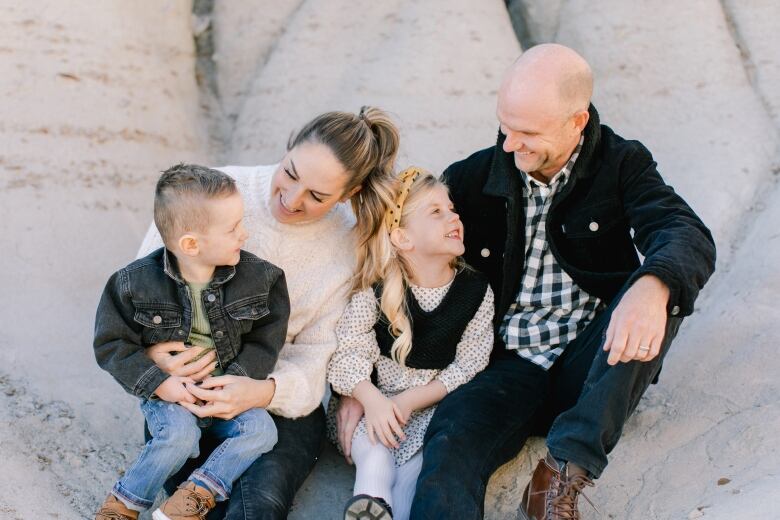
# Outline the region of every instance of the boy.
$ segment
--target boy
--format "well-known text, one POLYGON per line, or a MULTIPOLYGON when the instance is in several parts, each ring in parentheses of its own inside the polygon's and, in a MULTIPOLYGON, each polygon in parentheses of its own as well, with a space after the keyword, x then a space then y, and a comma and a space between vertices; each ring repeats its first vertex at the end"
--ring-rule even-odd
POLYGON ((145 355, 145 348, 166 341, 187 342, 194 348, 215 349, 219 373, 263 379, 272 371, 285 339, 290 308, 284 274, 279 268, 240 249, 247 238, 243 225, 243 202, 233 179, 222 172, 200 166, 180 164, 162 173, 156 188, 153 218, 166 246, 130 264, 110 277, 97 308, 94 348, 98 364, 111 374, 128 392, 141 398, 141 408, 152 436, 133 465, 116 484, 96 516, 96 520, 136 520, 140 511, 150 508, 164 481, 177 472, 188 458, 198 456, 201 431, 225 440, 153 515, 154 520, 201 520, 217 501, 228 499, 233 483, 255 459, 272 449, 278 437, 274 423, 267 411, 260 408, 249 409, 230 420, 211 418, 200 420, 178 403, 197 401, 186 385, 198 383, 191 378, 167 375, 145 355))

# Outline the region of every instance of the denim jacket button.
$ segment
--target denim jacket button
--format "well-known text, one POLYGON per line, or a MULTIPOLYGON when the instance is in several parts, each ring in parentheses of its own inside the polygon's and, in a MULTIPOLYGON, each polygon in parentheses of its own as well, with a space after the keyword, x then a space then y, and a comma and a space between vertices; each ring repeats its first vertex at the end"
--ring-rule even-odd
POLYGON ((675 305, 676 306, 673 306, 671 310, 671 314, 672 316, 676 316, 679 314, 680 310, 679 306, 675 305))
POLYGON ((177 331, 177 334, 180 336, 184 335, 184 331, 180 329, 180 330, 177 331))
POLYGON ((208 294, 208 296, 206 298, 208 302, 212 302, 212 303, 216 300, 216 296, 213 294, 208 294))
POLYGON ((215 332, 215 337, 218 338, 222 338, 224 334, 223 335, 223 331, 219 330, 215 332))
POLYGON ((483 248, 480 253, 482 257, 486 258, 489 257, 491 253, 489 249, 487 248, 483 248))
POLYGON ((158 315, 156 315, 152 318, 152 322, 155 324, 159 324, 158 325, 162 323, 162 317, 158 315))
POLYGON ((593 221, 589 223, 589 229, 593 232, 594 232, 598 231, 599 227, 599 225, 597 222, 593 221))

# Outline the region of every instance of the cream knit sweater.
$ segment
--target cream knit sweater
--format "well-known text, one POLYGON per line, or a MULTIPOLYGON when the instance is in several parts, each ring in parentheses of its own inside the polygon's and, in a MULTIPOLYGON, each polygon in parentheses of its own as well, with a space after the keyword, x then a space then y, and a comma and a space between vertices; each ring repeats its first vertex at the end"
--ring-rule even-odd
MULTIPOLYGON (((336 347, 335 326, 347 303, 349 283, 355 264, 355 254, 353 230, 355 220, 349 205, 339 203, 321 220, 298 224, 281 224, 271 215, 269 206, 271 177, 276 165, 247 167, 232 166, 217 168, 234 178, 244 199, 245 209, 245 224, 249 236, 244 249, 284 269, 291 303, 291 310, 286 341, 274 370, 268 377, 275 379, 276 391, 268 409, 271 413, 291 418, 304 416, 312 412, 320 403, 324 395, 327 364, 336 347)), ((153 224, 147 233, 139 251, 140 257, 162 246, 162 240, 153 224)))

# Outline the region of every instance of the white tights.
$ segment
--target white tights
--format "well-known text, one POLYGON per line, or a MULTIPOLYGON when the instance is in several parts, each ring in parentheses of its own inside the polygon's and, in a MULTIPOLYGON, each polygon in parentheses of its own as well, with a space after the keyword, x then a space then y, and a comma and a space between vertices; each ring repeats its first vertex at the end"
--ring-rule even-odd
POLYGON ((392 507, 394 520, 408 520, 409 514, 418 476, 420 472, 422 463, 422 450, 419 451, 400 467, 396 467, 394 459, 390 450, 380 443, 372 445, 369 440, 367 435, 358 435, 352 442, 351 454, 356 467, 356 476, 353 495, 363 494, 383 498, 392 507))

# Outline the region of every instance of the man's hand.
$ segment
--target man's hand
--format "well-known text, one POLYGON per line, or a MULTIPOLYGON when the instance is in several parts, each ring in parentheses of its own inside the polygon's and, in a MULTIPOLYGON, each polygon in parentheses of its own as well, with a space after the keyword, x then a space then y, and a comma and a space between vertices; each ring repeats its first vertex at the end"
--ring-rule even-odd
POLYGON ((354 432, 358 424, 364 413, 363 407, 358 400, 353 397, 347 396, 341 396, 336 415, 338 440, 345 458, 349 464, 353 464, 351 457, 351 443, 354 432))
POLYGON ((606 338, 603 349, 609 351, 608 364, 613 365, 634 360, 649 361, 655 358, 659 353, 664 337, 667 319, 667 306, 670 292, 668 287, 658 278, 652 275, 645 275, 638 279, 625 293, 612 314, 606 334, 606 338))
POLYGON ((184 385, 188 383, 195 383, 190 377, 171 376, 158 386, 154 393, 161 399, 168 402, 177 403, 195 403, 196 399, 184 385))
POLYGON ((216 352, 212 350, 196 361, 190 362, 202 352, 200 348, 187 347, 183 342, 166 342, 156 344, 146 350, 147 356, 151 358, 160 369, 172 376, 189 377, 196 381, 201 381, 211 374, 216 367, 216 352))

